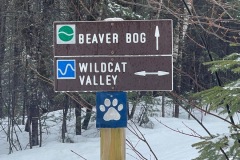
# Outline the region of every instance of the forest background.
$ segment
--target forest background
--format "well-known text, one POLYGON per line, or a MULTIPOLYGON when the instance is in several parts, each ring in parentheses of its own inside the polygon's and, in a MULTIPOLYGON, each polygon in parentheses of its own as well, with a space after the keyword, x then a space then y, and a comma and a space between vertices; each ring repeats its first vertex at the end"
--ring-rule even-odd
MULTIPOLYGON (((227 119, 222 120, 230 125, 229 135, 218 139, 217 143, 210 140, 217 136, 209 133, 209 137, 203 138, 203 143, 194 144, 201 151, 200 158, 209 158, 209 155, 227 159, 240 156, 239 147, 240 140, 238 131, 239 125, 232 116, 238 114, 240 101, 239 96, 240 81, 239 77, 240 67, 239 63, 240 55, 240 0, 234 0, 151 0, 63 0, 59 1, 53 0, 0 0, 0 106, 0 118, 9 120, 6 132, 9 142, 9 154, 17 149, 14 139, 14 129, 19 124, 26 125, 25 130, 29 132, 29 138, 30 148, 41 144, 41 117, 43 113, 63 109, 62 130, 62 140, 65 141, 66 123, 66 117, 69 109, 76 108, 76 117, 80 119, 76 124, 76 134, 81 134, 81 129, 87 129, 89 121, 94 112, 92 110, 95 104, 95 93, 55 93, 53 87, 53 21, 100 21, 106 18, 118 17, 127 20, 173 19, 173 24, 174 90, 170 92, 132 92, 128 94, 129 100, 133 105, 133 109, 129 110, 129 120, 134 117, 136 103, 145 97, 154 97, 159 96, 171 98, 174 105, 173 117, 179 118, 179 107, 186 109, 191 117, 191 108, 197 108, 208 113, 221 107, 223 113, 228 115, 227 119), (220 151, 213 154, 207 151, 210 147, 220 151), (234 145, 227 144, 230 140, 234 140, 234 145), (86 112, 81 118, 82 109, 86 112)), ((164 104, 161 109, 164 110, 164 104)))

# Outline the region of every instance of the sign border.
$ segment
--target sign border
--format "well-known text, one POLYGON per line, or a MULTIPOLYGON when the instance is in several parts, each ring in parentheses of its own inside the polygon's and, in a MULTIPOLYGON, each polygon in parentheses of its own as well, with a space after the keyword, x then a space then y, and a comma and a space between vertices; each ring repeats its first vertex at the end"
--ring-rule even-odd
MULTIPOLYGON (((122 57, 135 57, 133 58, 142 57, 171 57, 171 62, 172 60, 171 67, 172 67, 171 70, 172 74, 171 81, 171 89, 166 90, 156 89, 152 90, 146 89, 147 90, 143 89, 145 90, 139 89, 123 90, 119 89, 115 89, 115 88, 111 90, 80 90, 64 91, 57 91, 56 88, 56 81, 54 81, 54 88, 55 92, 97 92, 102 91, 106 92, 111 91, 124 91, 128 92, 135 91, 173 91, 173 76, 174 78, 173 73, 173 56, 169 55, 163 55, 149 56, 145 56, 139 55, 141 56, 135 56, 128 55, 124 56, 110 56, 106 58, 122 57)), ((76 56, 76 58, 87 57, 102 58, 107 56, 76 56)), ((56 60, 55 59, 58 58, 72 58, 72 59, 75 57, 55 57, 54 56, 54 61, 58 61, 56 60)), ((76 62, 75 64, 77 65, 76 62)), ((55 78, 55 75, 54 76, 55 78)), ((77 75, 76 76, 77 78, 77 75)))
MULTIPOLYGON (((155 54, 157 53, 152 54, 148 54, 148 55, 152 56, 153 55, 173 55, 173 20, 171 19, 158 19, 154 20, 128 20, 120 21, 122 20, 112 21, 54 21, 53 24, 53 51, 54 57, 73 57, 90 56, 111 56, 115 55, 120 56, 124 55, 126 53, 118 53, 114 54, 108 53, 89 54, 84 54, 80 53, 79 55, 56 55, 56 46, 59 45, 58 43, 57 45, 57 40, 56 35, 57 37, 57 30, 56 32, 57 27, 55 26, 60 25, 71 25, 75 24, 75 32, 77 32, 77 28, 76 24, 79 23, 116 23, 122 23, 139 22, 149 22, 166 21, 170 21, 171 27, 171 48, 171 54, 165 53, 167 54, 155 54)), ((79 45, 77 41, 77 36, 78 38, 77 34, 75 37, 76 43, 74 44, 61 44, 62 45, 79 45)), ((144 54, 130 54, 128 55, 135 56, 140 56, 138 55, 144 56, 144 54)), ((66 46, 67 48, 70 46, 66 46)), ((147 55, 147 53, 145 54, 147 55)))

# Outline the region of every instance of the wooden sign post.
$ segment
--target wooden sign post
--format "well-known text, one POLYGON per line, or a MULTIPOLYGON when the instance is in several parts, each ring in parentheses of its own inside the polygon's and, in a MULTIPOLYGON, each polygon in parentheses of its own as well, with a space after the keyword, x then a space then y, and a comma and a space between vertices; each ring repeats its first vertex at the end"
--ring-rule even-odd
POLYGON ((126 149, 125 145, 126 139, 125 132, 125 128, 101 128, 100 131, 100 140, 101 156, 101 160, 125 160, 126 158, 126 149))

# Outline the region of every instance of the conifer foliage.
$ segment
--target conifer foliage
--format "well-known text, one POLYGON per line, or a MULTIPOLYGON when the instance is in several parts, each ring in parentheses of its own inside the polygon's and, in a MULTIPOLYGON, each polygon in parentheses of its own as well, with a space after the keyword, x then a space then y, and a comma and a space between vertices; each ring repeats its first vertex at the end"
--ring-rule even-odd
MULTIPOLYGON (((233 79, 228 83, 223 86, 218 86, 195 94, 195 96, 201 99, 203 105, 210 104, 209 111, 213 111, 220 110, 219 114, 223 115, 227 115, 227 117, 231 117, 237 115, 240 110, 240 81, 239 77, 240 71, 240 53, 234 53, 224 57, 224 59, 206 63, 205 64, 210 66, 209 70, 212 72, 224 72, 230 74, 234 74, 236 78, 233 79)), ((234 120, 228 123, 230 123, 229 131, 227 131, 223 134, 212 135, 206 138, 202 141, 192 145, 200 151, 200 156, 194 160, 208 159, 209 160, 214 159, 218 160, 231 159, 240 159, 240 128, 239 124, 235 124, 234 120), (220 152, 221 148, 224 152, 220 152)))

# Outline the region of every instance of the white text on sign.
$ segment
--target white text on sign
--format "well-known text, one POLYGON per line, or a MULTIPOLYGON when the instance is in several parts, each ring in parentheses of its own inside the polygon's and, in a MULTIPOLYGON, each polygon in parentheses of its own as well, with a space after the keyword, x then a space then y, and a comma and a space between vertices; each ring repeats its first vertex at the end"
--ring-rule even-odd
MULTIPOLYGON (((106 33, 102 34, 100 33, 98 34, 79 34, 79 44, 104 44, 102 43, 110 44, 119 43, 119 35, 116 33, 106 33)), ((146 43, 146 33, 126 33, 125 36, 125 42, 128 43, 146 43)))
POLYGON ((118 76, 114 73, 123 73, 126 72, 126 68, 127 62, 112 62, 104 63, 106 62, 103 62, 99 63, 79 63, 79 68, 80 74, 79 79, 80 85, 95 85, 93 86, 102 85, 116 85, 117 80, 118 76), (114 74, 108 74, 103 75, 103 73, 112 73, 114 74))

